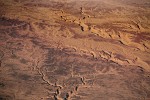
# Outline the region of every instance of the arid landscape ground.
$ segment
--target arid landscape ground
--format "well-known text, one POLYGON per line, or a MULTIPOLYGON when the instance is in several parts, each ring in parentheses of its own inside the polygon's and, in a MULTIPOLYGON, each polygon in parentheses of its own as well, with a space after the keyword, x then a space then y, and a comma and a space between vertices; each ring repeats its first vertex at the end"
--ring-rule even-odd
POLYGON ((0 100, 150 100, 150 0, 0 0, 0 100))

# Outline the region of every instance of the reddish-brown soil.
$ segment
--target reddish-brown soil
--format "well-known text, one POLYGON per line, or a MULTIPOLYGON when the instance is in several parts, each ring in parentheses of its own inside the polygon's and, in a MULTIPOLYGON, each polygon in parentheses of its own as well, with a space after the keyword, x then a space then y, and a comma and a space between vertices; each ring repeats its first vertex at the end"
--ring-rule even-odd
POLYGON ((150 24, 150 19, 149 15, 150 13, 149 0, 90 0, 34 0, 0 0, 0 76, 0 100, 150 100, 150 24))

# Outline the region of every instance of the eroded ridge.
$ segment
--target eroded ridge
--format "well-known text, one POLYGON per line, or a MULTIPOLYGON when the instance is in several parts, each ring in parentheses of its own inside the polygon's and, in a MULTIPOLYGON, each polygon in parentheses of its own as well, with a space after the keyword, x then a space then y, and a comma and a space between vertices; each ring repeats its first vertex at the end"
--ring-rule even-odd
POLYGON ((149 98, 149 73, 144 70, 143 68, 135 66, 122 66, 112 61, 108 61, 107 59, 99 58, 94 58, 92 55, 83 53, 84 54, 78 53, 75 49, 69 48, 58 48, 52 47, 45 45, 43 49, 44 42, 34 38, 16 38, 12 37, 14 38, 6 43, 8 47, 2 46, 1 48, 2 52, 1 69, 1 98, 6 99, 19 99, 23 98, 28 99, 32 99, 41 100, 39 99, 61 100, 66 99, 64 100, 74 99, 76 100, 81 99, 86 100, 97 99, 106 99, 110 97, 110 96, 115 99, 136 99, 149 98), (7 92, 8 89, 12 91, 7 92))

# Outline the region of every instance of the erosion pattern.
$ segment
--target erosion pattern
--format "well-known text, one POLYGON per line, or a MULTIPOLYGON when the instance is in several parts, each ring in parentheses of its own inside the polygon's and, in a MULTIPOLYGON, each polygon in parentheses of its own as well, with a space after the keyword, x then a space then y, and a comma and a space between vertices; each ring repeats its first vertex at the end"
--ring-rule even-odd
POLYGON ((150 100, 150 0, 0 0, 0 76, 0 100, 150 100))

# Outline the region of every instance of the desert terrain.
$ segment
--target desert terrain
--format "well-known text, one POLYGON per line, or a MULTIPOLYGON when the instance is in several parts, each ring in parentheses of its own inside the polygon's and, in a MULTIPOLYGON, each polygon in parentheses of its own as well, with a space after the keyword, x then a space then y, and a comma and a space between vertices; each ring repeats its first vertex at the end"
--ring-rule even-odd
POLYGON ((150 100, 150 0, 0 0, 0 100, 150 100))

